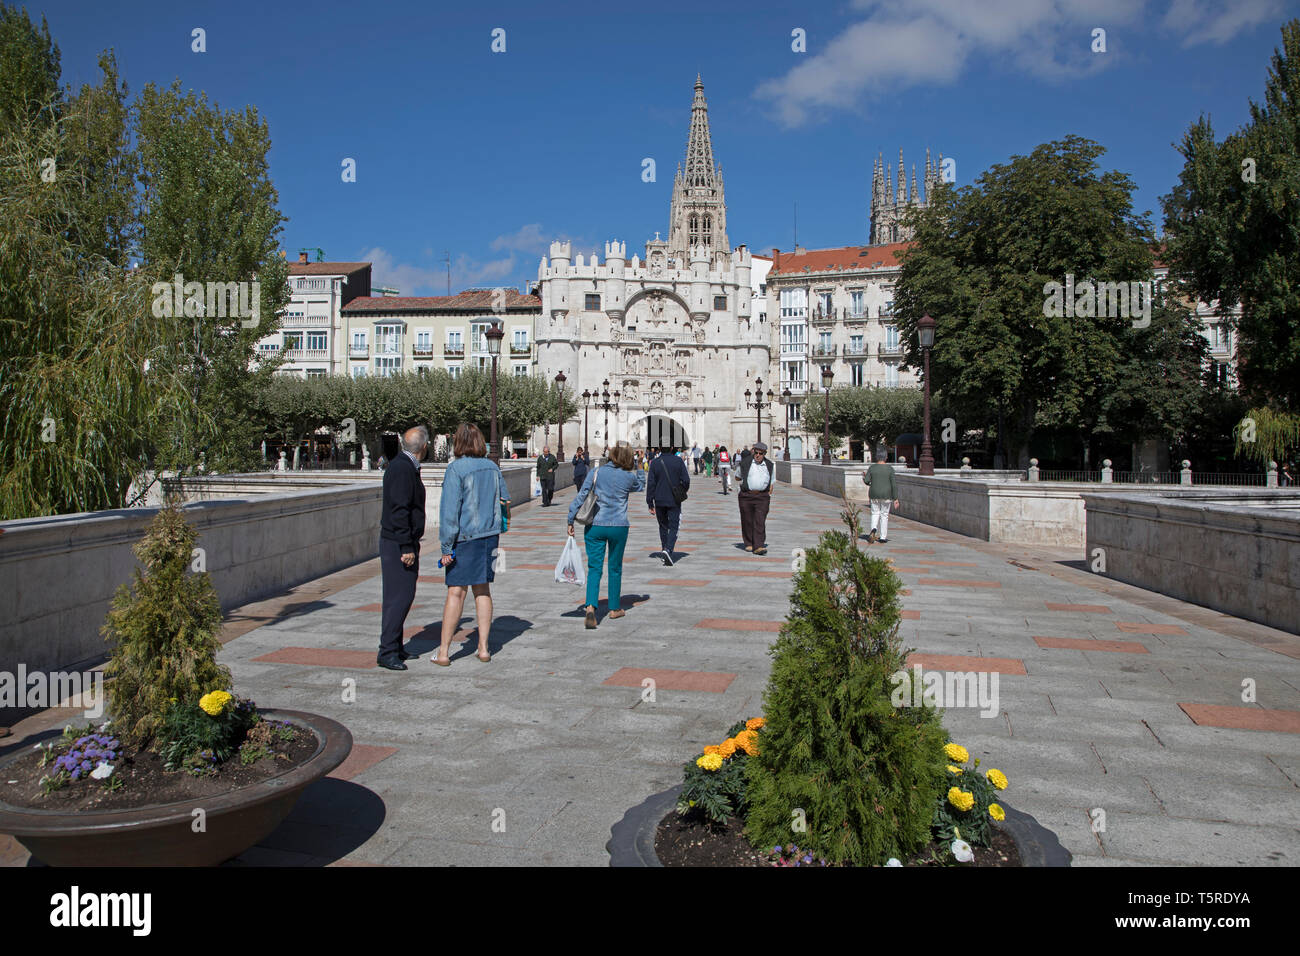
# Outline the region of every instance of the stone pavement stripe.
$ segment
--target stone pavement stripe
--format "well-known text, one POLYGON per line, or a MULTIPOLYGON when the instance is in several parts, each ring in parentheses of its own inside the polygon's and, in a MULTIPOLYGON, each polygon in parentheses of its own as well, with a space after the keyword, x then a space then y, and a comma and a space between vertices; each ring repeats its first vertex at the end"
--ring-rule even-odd
POLYGON ((1256 707, 1213 705, 1180 702, 1179 706, 1197 726, 1205 726, 1247 730, 1257 730, 1300 734, 1300 711, 1282 710, 1269 710, 1256 707))
POLYGON ((554 571, 556 565, 552 564, 524 563, 512 565, 516 569, 539 570, 547 570, 554 571))
POLYGON ((993 672, 1014 675, 1027 675, 1023 660, 1008 658, 980 657, 918 653, 909 654, 906 662, 908 666, 916 664, 938 670, 993 672))
POLYGON ((230 610, 225 615, 219 640, 223 645, 258 628, 299 614, 316 602, 378 576, 380 572, 379 559, 375 557, 306 583, 269 598, 230 610))
MULTIPOLYGON (((907 554, 933 554, 935 553, 934 549, 921 549, 899 548, 889 548, 890 553, 907 554)), ((920 563, 930 563, 928 562, 917 562, 920 563)))
MULTIPOLYGON (((427 635, 428 639, 439 644, 441 640, 441 621, 424 625, 407 626, 403 628, 403 641, 407 642, 416 637, 423 634, 427 635)), ((472 625, 468 627, 462 627, 452 636, 452 642, 456 643, 463 642, 477 635, 476 626, 472 625)))
POLYGON ((1149 653, 1148 649, 1138 642, 1064 638, 1056 637, 1034 636, 1033 640, 1042 648, 1054 648, 1141 654, 1149 653))
POLYGON ((738 675, 733 673, 654 669, 623 667, 603 682, 604 686, 631 687, 642 687, 645 679, 653 680, 656 690, 700 691, 714 693, 724 693, 738 675))
POLYGON ((720 575, 731 576, 782 578, 790 579, 792 576, 792 572, 782 571, 767 571, 735 569, 724 569, 717 572, 720 575))
POLYGON ((340 765, 327 776, 344 780, 351 780, 358 775, 376 765, 398 751, 397 747, 359 744, 354 743, 350 753, 340 765))
MULTIPOLYGON (((383 606, 381 602, 376 602, 352 609, 356 611, 367 612, 382 612, 383 606)), ((419 603, 414 603, 411 607, 412 611, 425 605, 419 603)))
POLYGON ((911 574, 925 574, 929 573, 929 569, 920 567, 916 568, 897 566, 892 566, 892 568, 895 572, 911 574))
POLYGON ((1141 622, 1117 622, 1116 626, 1121 631, 1128 633, 1140 633, 1158 635, 1186 635, 1189 633, 1184 628, 1174 625, 1164 625, 1141 622))
POLYGON ((925 566, 948 567, 979 567, 978 563, 970 562, 940 561, 934 560, 922 560, 915 563, 925 566))
POLYGON ((271 663, 287 663, 311 666, 336 667, 359 669, 371 669, 377 667, 375 652, 321 648, 315 648, 290 646, 250 659, 254 662, 271 663))
POLYGON ((731 561, 776 562, 783 562, 787 560, 783 555, 755 555, 751 553, 743 553, 744 554, 714 556, 714 560, 731 561))
POLYGON ((1091 613, 1103 613, 1108 614, 1113 612, 1108 606, 1091 604, 1078 604, 1049 602, 1045 602, 1047 610, 1068 612, 1091 613))
POLYGON ((651 585, 674 586, 697 587, 707 586, 712 582, 707 579, 685 579, 660 578, 656 579, 652 579, 647 583, 651 585))
MULTIPOLYGON (((905 609, 900 612, 901 618, 905 620, 916 620, 920 618, 921 614, 920 610, 911 610, 905 609)), ((907 591, 904 591, 903 594, 911 594, 907 591)))
POLYGON ((704 628, 720 630, 779 632, 783 626, 783 622, 734 618, 728 619, 709 618, 701 620, 694 625, 697 628, 704 628))
POLYGON ((1002 588, 1001 582, 995 581, 922 578, 915 583, 919 585, 963 587, 1002 588))

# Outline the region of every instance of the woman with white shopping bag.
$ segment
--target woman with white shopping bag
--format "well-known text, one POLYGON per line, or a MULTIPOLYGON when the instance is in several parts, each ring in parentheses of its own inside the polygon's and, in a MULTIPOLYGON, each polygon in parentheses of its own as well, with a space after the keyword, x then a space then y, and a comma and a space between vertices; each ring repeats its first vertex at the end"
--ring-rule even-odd
POLYGON ((597 625, 596 613, 601 578, 608 550, 608 605, 610 618, 622 618, 626 612, 621 608, 621 583, 623 558, 629 532, 628 499, 632 493, 645 491, 645 471, 635 468, 634 457, 630 444, 621 443, 606 452, 606 464, 591 470, 571 505, 568 514, 568 533, 572 539, 575 533, 575 521, 585 525, 584 541, 588 562, 586 585, 586 629, 594 629, 597 625))

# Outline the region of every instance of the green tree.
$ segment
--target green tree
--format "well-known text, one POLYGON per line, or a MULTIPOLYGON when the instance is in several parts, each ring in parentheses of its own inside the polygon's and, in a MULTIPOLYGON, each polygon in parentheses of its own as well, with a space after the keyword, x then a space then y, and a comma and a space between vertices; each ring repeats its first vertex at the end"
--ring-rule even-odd
MULTIPOLYGON (((844 437, 863 442, 870 449, 884 443, 892 443, 899 435, 911 432, 920 433, 923 428, 923 396, 920 389, 903 387, 895 388, 847 387, 831 389, 831 429, 832 443, 837 445, 844 437)), ((810 433, 821 434, 825 406, 823 401, 810 401, 805 405, 804 424, 810 433)), ((932 429, 938 421, 937 404, 932 405, 932 429)))
POLYGON ((1273 54, 1262 104, 1250 102, 1251 123, 1217 143, 1209 118, 1203 117, 1189 127, 1178 148, 1186 161, 1177 185, 1163 200, 1171 270, 1185 280, 1200 300, 1240 304, 1240 317, 1227 316, 1238 331, 1238 376, 1243 390, 1250 402, 1282 412, 1300 413, 1300 201, 1300 20, 1292 20, 1282 27, 1282 48, 1273 54))
POLYGON ((39 125, 52 123, 57 117, 61 103, 59 96, 60 52, 53 40, 43 15, 39 31, 32 23, 24 7, 21 11, 0 3, 0 126, 7 128, 18 126, 28 130, 31 124, 39 125))

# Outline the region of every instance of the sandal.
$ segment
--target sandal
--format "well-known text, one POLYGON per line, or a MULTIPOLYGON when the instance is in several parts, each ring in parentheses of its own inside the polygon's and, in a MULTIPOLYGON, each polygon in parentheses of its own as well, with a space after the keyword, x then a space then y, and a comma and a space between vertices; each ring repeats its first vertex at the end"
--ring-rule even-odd
POLYGON ((615 610, 609 612, 609 617, 614 619, 621 618, 625 615, 625 611, 621 609, 615 610))
POLYGON ((480 661, 486 662, 490 662, 492 658, 490 653, 485 651, 479 651, 476 655, 480 661))

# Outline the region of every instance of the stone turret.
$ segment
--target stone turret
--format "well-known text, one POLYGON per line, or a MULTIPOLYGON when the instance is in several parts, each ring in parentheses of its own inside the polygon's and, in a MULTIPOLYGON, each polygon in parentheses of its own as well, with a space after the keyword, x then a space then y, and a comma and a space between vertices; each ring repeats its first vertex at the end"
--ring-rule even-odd
POLYGON ((553 321, 563 323, 572 306, 569 301, 568 276, 572 260, 572 242, 566 241, 553 241, 550 246, 551 267, 554 275, 550 284, 551 300, 549 304, 553 321))
POLYGON ((621 320, 625 312, 626 304, 625 276, 626 256, 626 244, 617 240, 613 240, 605 243, 605 259, 608 275, 605 286, 606 292, 605 311, 611 319, 621 320))
POLYGON ((751 286, 752 272, 752 257, 746 245, 742 244, 736 249, 733 260, 736 275, 737 317, 748 321, 752 316, 752 301, 753 291, 751 286))
POLYGON ((691 279, 689 297, 690 316, 693 320, 703 322, 709 318, 712 304, 709 300, 710 289, 709 280, 710 251, 707 246, 701 244, 690 247, 690 257, 691 279))

